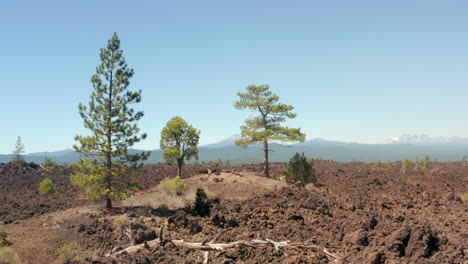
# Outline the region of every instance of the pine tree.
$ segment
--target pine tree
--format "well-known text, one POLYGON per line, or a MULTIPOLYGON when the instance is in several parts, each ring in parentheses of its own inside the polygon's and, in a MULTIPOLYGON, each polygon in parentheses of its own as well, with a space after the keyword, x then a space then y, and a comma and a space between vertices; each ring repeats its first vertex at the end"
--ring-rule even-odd
POLYGON ((91 136, 76 136, 75 140, 80 144, 74 146, 75 150, 81 153, 80 159, 75 166, 75 172, 71 177, 73 183, 81 187, 85 198, 92 199, 106 199, 106 208, 112 208, 112 200, 119 199, 137 189, 137 185, 130 180, 131 174, 142 165, 142 161, 147 159, 151 152, 129 153, 129 148, 141 140, 146 138, 146 134, 139 134, 140 130, 136 123, 143 116, 143 112, 135 110, 129 106, 141 102, 141 90, 135 92, 128 90, 134 72, 126 64, 117 34, 115 32, 105 48, 101 49, 100 54, 101 64, 97 67, 96 72, 91 79, 93 89, 88 106, 79 104, 79 112, 84 121, 84 126, 91 131, 91 136))
POLYGON ((289 167, 284 173, 288 181, 292 183, 299 181, 305 184, 312 183, 317 183, 313 159, 309 163, 303 152, 301 156, 298 152, 297 153, 289 160, 289 167))
POLYGON ((25 152, 24 147, 24 146, 22 143, 21 137, 18 136, 14 151, 13 152, 13 157, 11 163, 16 166, 22 166, 26 163, 24 157, 23 153, 25 152))
POLYGON ((162 156, 169 164, 176 164, 178 168, 177 175, 182 177, 182 167, 185 161, 192 159, 194 157, 198 160, 198 145, 200 134, 200 130, 196 129, 190 125, 181 117, 178 116, 168 121, 166 125, 161 132, 160 146, 163 151, 162 156))
POLYGON ((236 109, 241 110, 246 109, 259 114, 246 120, 245 125, 241 126, 241 139, 236 141, 236 145, 246 147, 251 144, 262 143, 264 146, 264 175, 269 177, 269 155, 268 142, 271 140, 277 140, 285 142, 293 142, 297 141, 302 142, 305 140, 305 134, 301 133, 300 129, 284 127, 280 124, 285 122, 287 118, 292 119, 296 117, 296 113, 292 112, 294 106, 279 103, 279 96, 271 92, 268 85, 254 86, 256 85, 249 85, 246 93, 238 93, 239 99, 234 105, 236 109))

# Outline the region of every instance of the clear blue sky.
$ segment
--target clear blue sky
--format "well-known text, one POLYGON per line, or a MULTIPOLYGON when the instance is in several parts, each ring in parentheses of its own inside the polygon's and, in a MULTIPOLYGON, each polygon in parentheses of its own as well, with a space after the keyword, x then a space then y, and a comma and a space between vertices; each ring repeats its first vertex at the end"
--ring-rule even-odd
POLYGON ((239 127, 248 115, 232 108, 237 93, 250 84, 269 84, 272 90, 280 95, 282 102, 294 105, 299 117, 286 124, 300 127, 307 133, 309 139, 318 137, 335 140, 363 142, 381 142, 395 135, 424 133, 433 136, 468 136, 468 2, 419 0, 365 1, 272 1, 219 1, 104 1, 45 1, 3 1, 0 10, 0 153, 12 153, 17 136, 21 136, 28 152, 61 150, 73 146, 75 134, 87 134, 77 110, 79 102, 88 102, 92 87, 90 78, 99 62, 99 51, 114 32, 118 32, 127 62, 136 72, 130 87, 143 90, 143 102, 137 107, 146 113, 139 126, 150 136, 136 148, 158 149, 160 130, 170 118, 179 115, 202 131, 201 144, 215 142, 239 132, 239 127))

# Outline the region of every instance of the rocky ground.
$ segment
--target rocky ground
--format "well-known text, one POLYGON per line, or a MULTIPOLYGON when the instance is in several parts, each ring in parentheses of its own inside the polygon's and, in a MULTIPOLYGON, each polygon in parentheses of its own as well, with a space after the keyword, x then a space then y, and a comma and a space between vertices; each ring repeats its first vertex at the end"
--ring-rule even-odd
MULTIPOLYGON (((54 253, 65 243, 75 241, 81 245, 80 262, 92 263, 203 263, 205 256, 201 250, 177 247, 170 243, 159 244, 155 247, 143 248, 137 252, 106 257, 111 250, 117 251, 132 245, 128 231, 130 225, 136 245, 157 239, 163 226, 165 239, 182 239, 189 242, 224 243, 255 240, 290 241, 289 246, 276 249, 271 245, 253 247, 241 246, 223 251, 210 252, 208 256, 209 263, 457 263, 468 263, 468 202, 461 198, 468 190, 468 168, 461 163, 433 163, 428 169, 401 171, 399 162, 390 168, 383 164, 378 169, 364 163, 338 163, 327 161, 315 161, 319 181, 316 187, 290 186, 283 182, 256 176, 261 170, 261 165, 223 168, 220 175, 196 175, 207 167, 186 167, 187 184, 193 188, 204 187, 209 195, 202 203, 209 211, 197 209, 192 197, 185 197, 185 204, 179 208, 167 207, 150 193, 159 193, 154 187, 165 176, 174 174, 175 167, 161 164, 147 165, 135 178, 142 187, 150 189, 135 196, 131 206, 121 206, 112 210, 101 210, 98 205, 77 203, 78 192, 68 182, 71 169, 59 168, 51 172, 32 167, 21 171, 15 171, 7 165, 0 165, 1 189, 0 219, 6 223, 5 228, 10 233, 12 245, 25 263, 59 263, 54 253), (60 187, 54 197, 42 197, 37 192, 38 184, 46 174, 60 187), (38 239, 42 251, 50 252, 41 256, 31 253, 38 250, 38 239), (149 199, 157 200, 149 206, 137 201, 145 201, 149 199)), ((272 164, 273 175, 281 175, 287 164, 272 164)))

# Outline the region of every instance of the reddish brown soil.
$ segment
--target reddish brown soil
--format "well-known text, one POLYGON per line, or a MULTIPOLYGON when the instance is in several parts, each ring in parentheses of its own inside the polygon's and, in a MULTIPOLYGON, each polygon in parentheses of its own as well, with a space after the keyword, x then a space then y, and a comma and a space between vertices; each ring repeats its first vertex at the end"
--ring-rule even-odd
MULTIPOLYGON (((95 252, 86 258, 88 262, 101 263, 113 263, 103 255, 116 246, 125 247, 131 243, 115 219, 125 213, 136 234, 137 242, 154 239, 160 225, 168 227, 167 237, 189 241, 200 242, 211 239, 221 232, 216 243, 260 238, 281 241, 301 242, 309 240, 317 246, 327 249, 341 258, 342 263, 468 263, 468 203, 459 197, 468 192, 468 168, 459 163, 445 163, 435 164, 423 171, 410 171, 404 174, 399 171, 400 163, 393 169, 383 168, 372 171, 370 164, 358 163, 339 163, 317 160, 316 167, 319 177, 317 188, 307 190, 299 186, 285 187, 275 191, 266 192, 260 191, 261 195, 241 201, 224 199, 214 201, 210 216, 204 217, 196 216, 188 209, 173 211, 155 210, 148 208, 120 208, 110 211, 85 212, 81 216, 64 220, 61 226, 66 226, 66 236, 55 240, 62 241, 72 240, 81 242, 86 252, 95 252)), ((240 247, 226 252, 210 253, 210 263, 333 263, 334 259, 328 256, 322 250, 288 249, 277 251, 273 248, 253 248, 240 247)), ((136 254, 121 256, 116 262, 123 263, 201 263, 204 254, 194 250, 179 249, 169 244, 149 250, 144 250, 136 254)), ((175 168, 160 164, 145 167, 138 178, 143 187, 150 187, 165 175, 172 174, 175 168)), ((21 229, 39 218, 34 217, 11 227, 7 224, 6 229, 15 234, 22 233, 21 229)), ((272 169, 274 174, 280 175, 286 164, 273 164, 272 169)), ((235 169, 262 171, 259 165, 250 165, 235 169)), ((25 253, 28 248, 13 244, 26 262, 25 253)), ((8 210, 2 208, 10 205, 3 204, 0 212, 9 217, 8 210)), ((43 201, 31 199, 31 208, 43 201)), ((50 263, 49 259, 44 258, 34 263, 50 263)), ((51 210, 61 210, 60 206, 53 205, 51 210)), ((219 181, 220 188, 226 188, 223 181, 219 181)), ((194 174, 198 168, 186 170, 194 174)), ((7 189, 8 193, 21 188, 7 189)), ((61 198, 66 195, 56 194, 61 198)), ((12 241, 19 244, 24 242, 12 241)))

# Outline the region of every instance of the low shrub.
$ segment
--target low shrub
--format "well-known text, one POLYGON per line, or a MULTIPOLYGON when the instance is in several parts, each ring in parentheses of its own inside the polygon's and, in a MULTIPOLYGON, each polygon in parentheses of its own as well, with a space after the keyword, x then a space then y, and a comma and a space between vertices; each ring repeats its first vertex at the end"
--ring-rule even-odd
POLYGON ((373 162, 372 166, 371 171, 376 171, 380 168, 381 162, 380 160, 373 162))
POLYGON ((284 173, 285 177, 288 182, 293 183, 299 181, 305 184, 311 183, 315 183, 317 180, 315 172, 313 160, 308 162, 304 154, 301 155, 297 153, 289 160, 289 167, 284 173))
POLYGON ((114 225, 118 228, 121 228, 127 226, 129 219, 127 215, 125 214, 121 214, 123 215, 116 216, 113 221, 114 225))
POLYGON ((42 165, 45 169, 50 170, 51 170, 57 167, 58 165, 57 163, 53 161, 50 157, 46 157, 48 158, 45 158, 45 160, 42 165))
POLYGON ((412 161, 408 159, 405 159, 403 162, 401 170, 402 173, 406 173, 407 171, 411 169, 412 165, 412 161))
POLYGON ((8 234, 5 230, 3 226, 3 225, 0 224, 0 247, 4 246, 8 246, 9 244, 8 239, 7 241, 8 234))
POLYGON ((63 263, 70 263, 78 257, 81 251, 81 249, 80 245, 76 242, 72 242, 62 246, 59 250, 59 258, 62 262, 63 263))
POLYGON ((45 178, 40 184, 39 189, 39 193, 42 195, 51 194, 55 192, 54 185, 54 184, 49 178, 45 178))
POLYGON ((172 179, 168 178, 163 179, 160 183, 158 187, 160 190, 169 194, 174 194, 181 195, 182 193, 187 187, 183 179, 182 179, 178 176, 176 176, 176 177, 172 179))
POLYGON ((21 261, 17 254, 11 248, 6 246, 2 246, 1 248, 0 246, 0 263, 15 264, 20 264, 21 262, 21 261))
POLYGON ((462 201, 468 201, 468 193, 464 193, 462 197, 461 198, 462 201))

